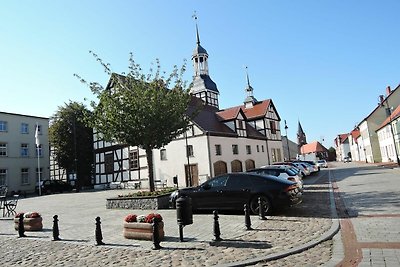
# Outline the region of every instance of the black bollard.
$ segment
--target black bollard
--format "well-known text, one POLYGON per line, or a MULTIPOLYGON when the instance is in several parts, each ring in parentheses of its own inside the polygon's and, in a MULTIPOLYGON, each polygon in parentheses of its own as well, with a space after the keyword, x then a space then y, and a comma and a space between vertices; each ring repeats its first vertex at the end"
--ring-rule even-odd
POLYGON ((222 241, 222 239, 220 237, 221 234, 220 231, 218 211, 216 210, 213 211, 214 217, 214 223, 213 228, 215 239, 212 240, 214 241, 222 241))
POLYGON ((262 220, 266 220, 267 218, 265 216, 265 212, 262 201, 261 197, 258 198, 259 212, 259 219, 262 220))
POLYGON ((95 231, 96 245, 105 245, 102 240, 103 238, 102 236, 100 217, 96 217, 96 227, 95 231))
POLYGON ((155 218, 153 220, 152 228, 153 234, 153 238, 154 250, 157 250, 163 248, 160 245, 159 227, 159 219, 155 218))
POLYGON ((19 216, 18 229, 19 237, 25 237, 27 236, 23 233, 25 232, 24 225, 24 221, 23 223, 24 218, 24 214, 21 213, 19 216))
POLYGON ((251 225, 250 213, 249 208, 247 204, 244 204, 245 220, 246 231, 247 230, 252 230, 251 225))
POLYGON ((54 215, 53 218, 53 241, 57 241, 62 240, 59 238, 59 234, 58 219, 58 215, 54 215))

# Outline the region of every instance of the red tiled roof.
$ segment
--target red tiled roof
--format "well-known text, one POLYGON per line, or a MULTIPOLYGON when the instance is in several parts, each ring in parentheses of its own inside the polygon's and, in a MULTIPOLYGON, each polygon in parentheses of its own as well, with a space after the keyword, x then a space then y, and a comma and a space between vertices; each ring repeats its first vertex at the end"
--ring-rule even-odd
POLYGON ((400 117, 400 105, 392 112, 391 116, 387 117, 385 121, 378 127, 377 131, 384 127, 390 123, 390 120, 394 120, 400 117))
POLYGON ((221 120, 222 121, 232 120, 236 118, 237 117, 240 110, 240 107, 235 107, 227 109, 218 112, 216 113, 217 115, 221 120))
POLYGON ((316 152, 326 152, 327 150, 324 146, 317 141, 315 141, 315 142, 303 145, 301 148, 301 153, 304 154, 316 152))
POLYGON ((357 138, 360 137, 360 130, 355 129, 355 130, 352 131, 351 134, 354 141, 357 142, 357 138))
POLYGON ((272 100, 268 99, 263 101, 255 103, 252 108, 245 108, 245 105, 238 106, 226 109, 221 111, 217 113, 219 117, 220 117, 222 121, 231 120, 236 118, 240 110, 241 109, 244 113, 247 119, 252 119, 260 117, 264 117, 267 113, 269 105, 270 105, 271 101, 272 100))
POLYGON ((247 118, 250 119, 260 117, 264 117, 266 114, 268 110, 269 104, 270 106, 271 101, 272 100, 268 99, 261 102, 256 102, 258 103, 254 104, 252 108, 248 108, 247 110, 243 104, 242 109, 243 110, 247 118))

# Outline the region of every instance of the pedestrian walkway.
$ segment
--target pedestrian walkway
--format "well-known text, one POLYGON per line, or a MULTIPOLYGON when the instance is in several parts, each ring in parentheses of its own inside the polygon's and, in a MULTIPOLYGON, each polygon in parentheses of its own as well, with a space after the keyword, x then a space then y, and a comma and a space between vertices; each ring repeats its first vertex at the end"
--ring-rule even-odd
MULTIPOLYGON (((18 238, 12 220, 0 220, 0 254, 4 255, 0 260, 2 266, 24 265, 53 266, 86 266, 90 265, 105 266, 130 266, 134 265, 155 266, 234 266, 242 264, 252 265, 257 263, 268 266, 274 262, 270 261, 291 255, 298 256, 300 263, 306 261, 306 256, 302 260, 301 254, 297 254, 331 238, 338 230, 337 221, 331 219, 331 213, 334 208, 330 205, 332 197, 327 176, 320 179, 322 181, 305 187, 304 203, 274 216, 268 216, 266 221, 259 220, 257 216, 251 216, 252 230, 246 230, 243 214, 220 214, 219 219, 222 241, 214 243, 213 226, 214 220, 212 214, 194 214, 192 224, 184 228, 184 242, 179 242, 179 228, 177 223, 175 210, 157 210, 164 218, 165 240, 161 242, 162 250, 153 250, 153 243, 149 241, 140 241, 123 238, 122 231, 123 219, 128 213, 147 214, 155 211, 147 210, 110 210, 105 208, 106 198, 128 192, 123 190, 112 190, 50 195, 23 199, 19 202, 18 211, 39 211, 43 218, 44 232, 27 232, 28 238, 18 238), (104 246, 95 246, 95 220, 96 216, 101 216, 101 224, 104 246), (52 224, 54 215, 58 215, 61 241, 52 241, 52 224)), ((320 245, 323 253, 316 249, 311 260, 322 263, 330 260, 332 242, 328 241, 320 245)), ((292 262, 289 266, 302 266, 292 262)))

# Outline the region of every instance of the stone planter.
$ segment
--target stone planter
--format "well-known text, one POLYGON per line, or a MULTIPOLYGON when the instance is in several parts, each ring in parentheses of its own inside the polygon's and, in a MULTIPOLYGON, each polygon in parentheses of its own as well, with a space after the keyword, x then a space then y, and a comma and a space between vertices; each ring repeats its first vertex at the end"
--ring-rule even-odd
MULTIPOLYGON (((128 222, 124 222, 123 228, 124 226, 123 233, 124 237, 128 239, 147 240, 152 240, 153 234, 152 224, 148 223, 128 222)), ((164 239, 164 224, 163 222, 159 222, 158 227, 160 241, 164 239)))
MULTIPOLYGON (((38 217, 34 218, 24 218, 23 222, 24 224, 24 230, 27 231, 41 231, 43 227, 42 222, 42 217, 38 217)), ((14 227, 18 232, 19 226, 19 218, 14 218, 14 227)))
POLYGON ((169 205, 169 201, 170 193, 165 195, 144 197, 124 197, 108 198, 106 204, 106 209, 129 209, 133 210, 137 209, 146 210, 151 210, 168 209, 169 205))

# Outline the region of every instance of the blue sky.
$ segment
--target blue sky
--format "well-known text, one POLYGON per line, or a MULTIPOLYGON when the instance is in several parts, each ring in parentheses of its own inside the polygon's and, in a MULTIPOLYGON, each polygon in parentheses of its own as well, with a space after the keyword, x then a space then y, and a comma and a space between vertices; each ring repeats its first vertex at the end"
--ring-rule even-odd
POLYGON ((90 90, 79 82, 72 74, 76 73, 91 81, 96 81, 106 85, 108 78, 101 67, 87 51, 92 50, 112 66, 115 72, 127 71, 129 53, 133 52, 136 60, 146 71, 155 59, 159 58, 164 70, 170 71, 175 64, 180 65, 184 59, 188 60, 187 80, 191 82, 193 70, 190 59, 195 45, 195 24, 191 16, 196 9, 202 46, 208 51, 210 75, 220 90, 220 109, 242 104, 245 97, 246 82, 244 66, 248 66, 250 81, 257 100, 272 99, 282 119, 287 121, 289 138, 295 141, 299 119, 309 142, 320 141, 328 148, 333 145, 333 140, 338 133, 348 132, 377 106, 379 95, 385 93, 386 86, 396 87, 400 82, 400 27, 398 17, 400 1, 320 1, 316 0, 300 1, 239 1, 235 0, 201 1, 188 0, 184 1, 72 0, 44 1, 3 1, 0 8, 0 74, 1 84, 0 111, 47 117, 53 115, 57 108, 70 100, 84 102, 85 98, 93 98, 90 90))

